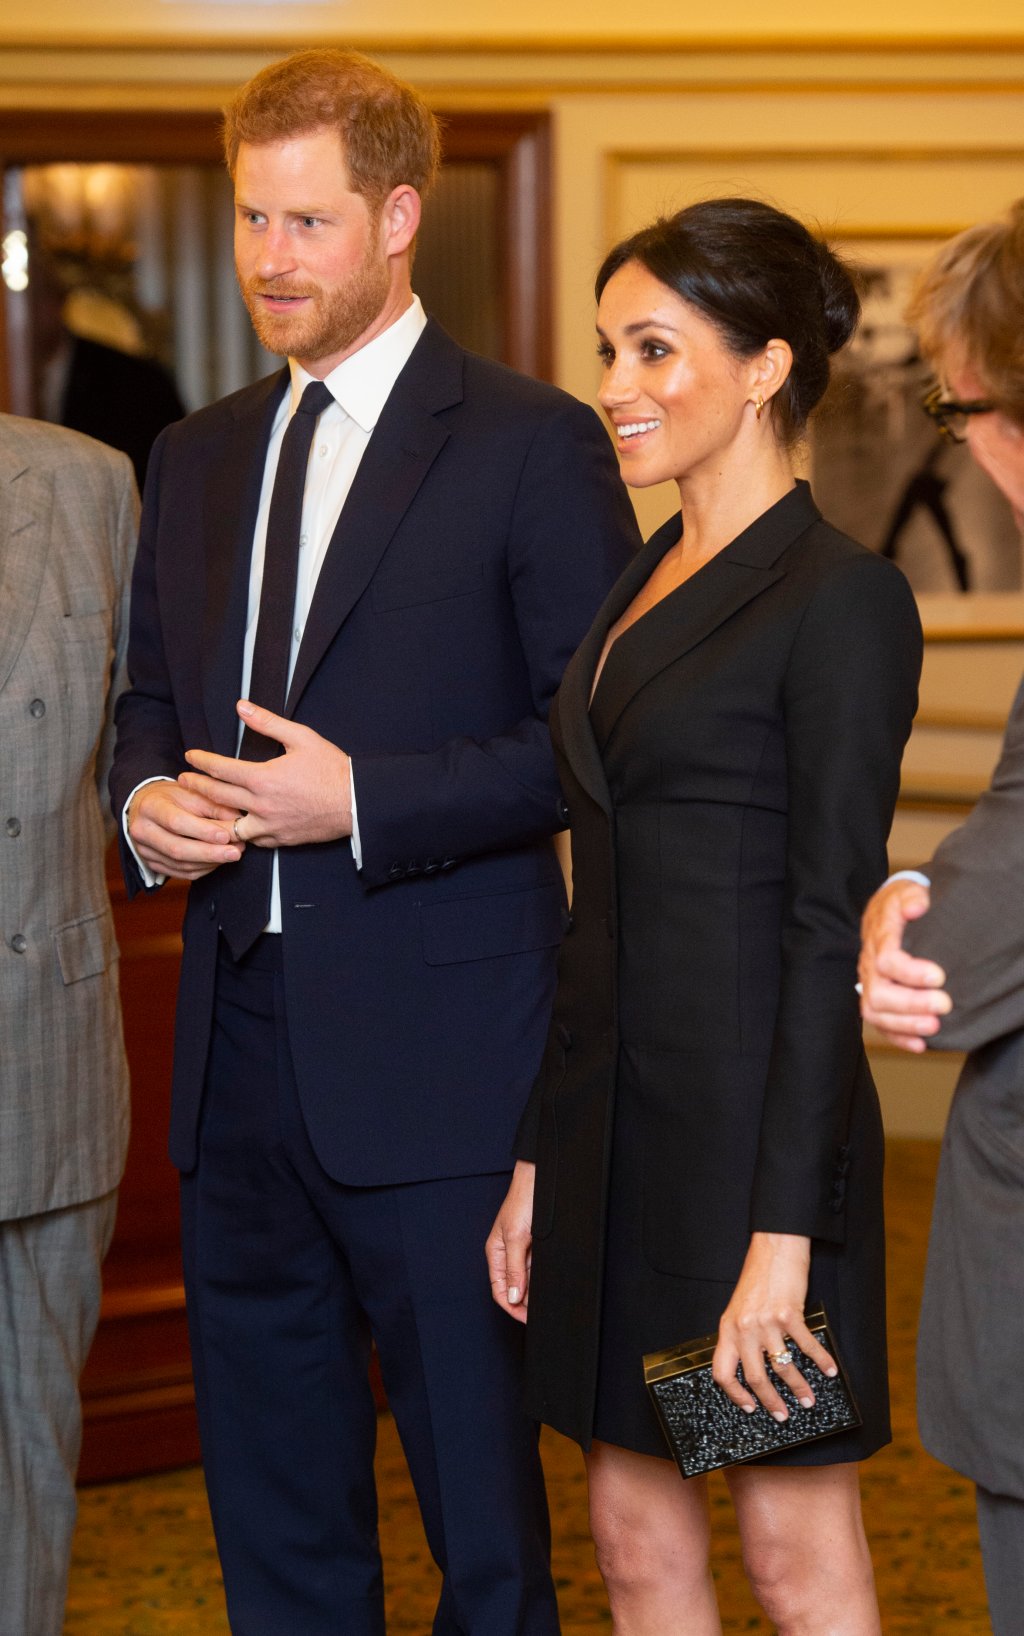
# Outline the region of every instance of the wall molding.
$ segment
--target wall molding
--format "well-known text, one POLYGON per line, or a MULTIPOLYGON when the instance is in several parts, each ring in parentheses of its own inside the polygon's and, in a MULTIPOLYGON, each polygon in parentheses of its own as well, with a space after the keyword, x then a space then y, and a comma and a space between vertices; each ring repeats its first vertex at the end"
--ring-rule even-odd
MULTIPOLYGON (((505 34, 438 29, 427 34, 321 27, 315 32, 319 44, 341 43, 371 54, 415 53, 422 56, 524 55, 544 57, 569 53, 601 58, 646 55, 754 55, 802 57, 816 55, 923 56, 999 56, 1024 51, 1024 31, 994 34, 935 31, 929 34, 724 34, 692 35, 682 30, 665 33, 592 34, 527 31, 505 34)), ((22 26, 0 23, 0 45, 35 51, 100 49, 119 53, 168 47, 185 52, 277 52, 293 48, 291 42, 307 43, 313 30, 289 16, 279 30, 260 33, 247 28, 244 33, 215 29, 199 34, 172 27, 127 30, 101 23, 90 29, 69 29, 58 42, 29 21, 22 26)))

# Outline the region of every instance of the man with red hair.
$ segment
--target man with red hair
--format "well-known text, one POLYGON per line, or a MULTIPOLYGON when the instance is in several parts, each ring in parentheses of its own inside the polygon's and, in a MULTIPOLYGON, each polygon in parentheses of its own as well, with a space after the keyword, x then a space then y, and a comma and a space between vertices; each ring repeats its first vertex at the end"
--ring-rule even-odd
POLYGON ((384 1622, 372 1463, 376 1419, 366 1368, 373 1339, 442 1581, 436 1636, 551 1636, 558 1624, 536 1432, 519 1407, 519 1339, 491 1302, 482 1247, 512 1169, 512 1137, 542 1051, 566 899, 551 834, 565 825, 545 718, 563 668, 637 539, 631 512, 597 416, 566 395, 466 353, 423 314, 409 276, 421 202, 437 166, 437 126, 416 93, 362 57, 330 50, 302 53, 257 74, 228 111, 225 142, 236 189, 236 261, 240 285, 261 341, 289 359, 286 371, 184 420, 156 444, 147 483, 130 652, 132 687, 121 708, 114 786, 131 889, 174 875, 191 880, 178 1015, 171 1149, 181 1171, 185 1268, 204 1459, 233 1630, 249 1636, 380 1636, 384 1622))

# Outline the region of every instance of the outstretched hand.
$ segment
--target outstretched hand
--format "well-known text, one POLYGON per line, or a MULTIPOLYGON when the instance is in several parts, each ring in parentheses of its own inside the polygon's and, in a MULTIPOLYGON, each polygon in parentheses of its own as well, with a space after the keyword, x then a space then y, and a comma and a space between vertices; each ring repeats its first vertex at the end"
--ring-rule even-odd
POLYGON ((262 762, 248 761, 200 750, 187 750, 185 759, 195 771, 180 774, 179 785, 198 796, 241 814, 233 828, 237 840, 267 848, 326 842, 349 836, 352 829, 350 759, 341 749, 311 729, 244 700, 237 704, 238 713, 248 727, 282 745, 284 753, 262 762))

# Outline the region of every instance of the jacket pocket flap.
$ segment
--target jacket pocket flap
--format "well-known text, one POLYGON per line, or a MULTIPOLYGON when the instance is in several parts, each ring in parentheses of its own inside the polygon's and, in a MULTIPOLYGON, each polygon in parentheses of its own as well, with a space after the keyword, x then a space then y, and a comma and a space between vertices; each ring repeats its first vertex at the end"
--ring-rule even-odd
POLYGON ((560 886, 548 885, 523 891, 451 900, 420 906, 424 958, 427 963, 437 965, 484 959, 558 946, 564 931, 564 906, 560 886))
POLYGON ((376 575, 371 591, 372 602, 375 609, 382 612, 441 601, 479 591, 484 581, 482 562, 475 559, 465 563, 456 563, 440 570, 436 568, 429 573, 376 575))
POLYGON ((55 929, 53 935, 63 982, 67 985, 105 971, 117 954, 111 915, 108 909, 68 923, 55 929))

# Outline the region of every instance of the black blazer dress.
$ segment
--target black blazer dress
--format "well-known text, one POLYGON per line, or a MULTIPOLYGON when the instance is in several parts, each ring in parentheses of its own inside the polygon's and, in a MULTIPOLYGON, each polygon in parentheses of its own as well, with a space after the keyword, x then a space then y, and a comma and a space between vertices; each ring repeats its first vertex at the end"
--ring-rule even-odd
POLYGON ((786 1464, 859 1459, 888 1440, 881 1117, 863 1048, 855 985, 860 911, 886 873, 886 843, 898 790, 900 760, 915 710, 923 641, 915 602, 902 572, 825 524, 802 482, 721 552, 621 635, 612 646, 590 705, 593 677, 608 632, 681 532, 677 516, 651 539, 613 589, 567 672, 550 717, 572 837, 573 901, 543 1065, 517 1135, 517 1155, 537 1162, 527 1349, 527 1409, 588 1448, 593 1437, 651 1454, 668 1454, 643 1386, 642 1354, 716 1329, 755 1229, 807 1235, 813 1240, 809 1300, 824 1300, 865 1417, 862 1429, 781 1455, 786 1464))

